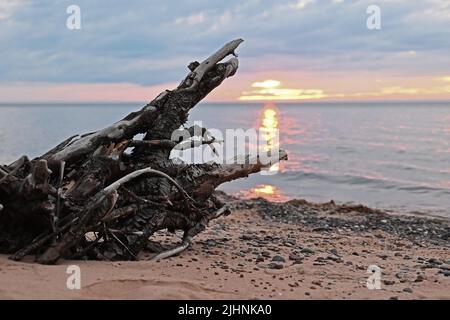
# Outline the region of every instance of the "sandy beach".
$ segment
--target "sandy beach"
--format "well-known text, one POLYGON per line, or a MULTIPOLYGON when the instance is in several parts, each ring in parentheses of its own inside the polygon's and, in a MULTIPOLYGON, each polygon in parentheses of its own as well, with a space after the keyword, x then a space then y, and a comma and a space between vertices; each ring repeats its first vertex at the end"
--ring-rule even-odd
MULTIPOLYGON (((207 230, 198 236, 192 246, 181 255, 157 262, 144 260, 152 255, 145 252, 140 261, 122 262, 76 261, 63 261, 54 267, 30 263, 33 257, 29 257, 23 262, 13 262, 4 255, 0 256, 0 299, 450 299, 450 269, 449 222, 442 219, 392 215, 360 206, 340 206, 330 203, 318 205, 299 200, 283 203, 271 203, 261 199, 243 200, 227 197, 232 210, 231 215, 212 222, 207 230), (67 290, 67 267, 74 264, 81 268, 81 290, 67 290), (381 268, 381 288, 370 290, 365 285, 370 274, 366 271, 371 264, 381 268)), ((156 238, 168 247, 177 243, 179 236, 160 231, 156 238)))
MULTIPOLYGON (((294 313, 303 315, 300 300, 450 300, 450 0, 402 1, 325 1, 303 0, 213 2, 209 1, 106 1, 46 1, 0 0, 0 300, 43 300, 153 300, 163 314, 197 318, 223 311, 222 316, 274 315, 291 302, 274 300, 295 300, 294 313), (284 305, 273 312, 253 310, 267 300, 267 306, 284 305), (229 310, 212 310, 216 300, 230 301, 229 310), (163 304, 181 305, 170 311, 163 304), (205 303, 197 309, 189 306, 205 303)), ((337 315, 336 308, 316 308, 315 315, 324 310, 337 315)), ((160 310, 146 307, 151 317, 160 310)), ((130 310, 115 305, 110 311, 130 310)), ((361 314, 347 309, 344 316, 361 314)), ((387 311, 366 308, 370 313, 387 311)))

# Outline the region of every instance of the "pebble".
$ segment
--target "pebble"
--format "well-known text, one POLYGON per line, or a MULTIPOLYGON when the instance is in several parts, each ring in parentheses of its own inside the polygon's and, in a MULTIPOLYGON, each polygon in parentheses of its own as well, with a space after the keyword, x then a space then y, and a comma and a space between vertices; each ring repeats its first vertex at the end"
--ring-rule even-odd
POLYGON ((393 280, 384 280, 383 283, 388 286, 396 284, 395 283, 395 281, 393 280))
POLYGON ((329 231, 330 229, 331 228, 327 227, 323 226, 325 227, 319 227, 313 228, 312 232, 313 231, 316 232, 329 231))
POLYGON ((407 287, 408 288, 404 288, 403 291, 407 293, 413 293, 413 290, 411 288, 407 287))
POLYGON ((339 263, 344 261, 339 257, 331 256, 327 256, 327 258, 325 259, 331 260, 335 262, 338 262, 339 263))
POLYGON ((414 281, 417 282, 421 282, 425 280, 425 277, 422 275, 418 275, 414 281))
POLYGON ((403 237, 421 244, 425 240, 431 240, 436 244, 447 244, 450 233, 450 229, 448 225, 439 221, 434 221, 431 219, 416 217, 405 217, 382 214, 364 214, 363 219, 356 224, 350 223, 345 219, 341 219, 331 215, 342 209, 346 212, 352 211, 362 213, 381 213, 380 211, 361 206, 356 206, 353 208, 343 208, 337 205, 335 206, 328 205, 313 207, 308 203, 303 201, 280 203, 272 203, 264 199, 259 198, 254 200, 245 200, 236 206, 242 208, 253 207, 265 218, 275 221, 280 221, 292 224, 301 224, 303 228, 311 227, 310 230, 325 231, 340 230, 361 232, 363 230, 379 230, 381 233, 373 235, 376 237, 384 238, 386 234, 403 237), (322 216, 323 213, 330 215, 322 216), (415 226, 420 225, 420 228, 415 226))
POLYGON ((272 259, 272 261, 279 262, 285 262, 285 260, 282 256, 278 255, 275 255, 272 259))
POLYGON ((337 251, 336 249, 331 249, 330 252, 331 253, 337 256, 340 256, 337 251))
POLYGON ((296 253, 293 253, 289 254, 289 260, 298 261, 303 260, 304 258, 304 257, 296 253))
POLYGON ((450 271, 450 265, 441 265, 439 268, 442 270, 446 270, 450 271))
POLYGON ((407 276, 405 272, 397 272, 395 275, 395 277, 399 279, 401 281, 406 281, 406 278, 407 276))
POLYGON ((270 269, 282 269, 284 268, 283 264, 274 262, 270 263, 268 265, 269 270, 270 269))
POLYGON ((434 258, 432 258, 427 261, 431 264, 440 265, 444 263, 438 259, 434 258))
POLYGON ((309 254, 313 254, 316 252, 312 249, 308 248, 303 248, 299 251, 302 253, 309 254))
POLYGON ((241 237, 242 240, 248 240, 246 241, 250 240, 253 240, 254 238, 254 236, 250 234, 243 234, 241 237))

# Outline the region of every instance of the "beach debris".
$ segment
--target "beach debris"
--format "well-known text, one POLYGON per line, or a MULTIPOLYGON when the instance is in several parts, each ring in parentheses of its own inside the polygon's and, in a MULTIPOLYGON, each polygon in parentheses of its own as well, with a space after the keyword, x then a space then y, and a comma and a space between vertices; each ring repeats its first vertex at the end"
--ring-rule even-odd
POLYGON ((273 262, 285 262, 285 259, 281 256, 279 255, 275 255, 272 259, 273 262))
MULTIPOLYGON (((423 247, 427 243, 443 246, 450 247, 450 241, 446 235, 450 233, 450 224, 448 219, 439 217, 428 218, 418 215, 403 215, 393 214, 359 205, 338 204, 329 202, 323 203, 314 203, 301 199, 297 199, 284 202, 271 202, 262 198, 258 198, 242 201, 233 200, 228 196, 228 201, 233 203, 233 210, 254 208, 264 219, 299 225, 303 229, 313 230, 319 226, 327 227, 330 232, 337 232, 341 234, 361 234, 369 232, 378 239, 385 239, 388 235, 412 240, 413 244, 407 246, 423 247), (419 231, 418 227, 430 231, 426 233, 419 231)), ((448 259, 426 259, 420 256, 424 268, 437 268, 448 259)), ((320 251, 316 246, 309 244, 302 247, 297 246, 298 251, 308 257, 320 251)), ((351 252, 355 256, 363 256, 367 254, 372 254, 371 250, 364 249, 359 252, 351 252)), ((377 256, 381 259, 388 261, 391 256, 384 253, 377 256)), ((411 260, 412 256, 404 255, 404 260, 411 260)), ((340 252, 329 250, 334 255, 340 252)), ((450 265, 450 260, 446 262, 450 265)))
MULTIPOLYGON (((152 248, 156 251, 153 259, 158 260, 179 254, 188 248, 193 238, 207 227, 209 221, 230 213, 229 209, 217 195, 215 190, 220 184, 259 172, 268 166, 258 161, 230 164, 189 164, 172 160, 170 156, 172 150, 184 150, 206 145, 215 151, 214 145, 221 142, 211 137, 207 129, 196 125, 184 129, 199 140, 199 144, 183 137, 174 140, 173 133, 185 125, 189 111, 227 78, 235 75, 238 68, 238 60, 235 51, 243 40, 238 38, 226 44, 202 62, 189 63, 189 74, 175 89, 164 91, 142 108, 105 128, 94 132, 72 136, 41 156, 30 161, 25 155, 12 164, 0 166, 0 253, 11 254, 11 259, 20 260, 26 255, 34 254, 38 263, 55 264, 61 259, 138 260, 141 252, 152 248), (171 232, 182 231, 181 243, 170 250, 150 243, 153 233, 165 229, 171 232), (222 62, 229 55, 231 59, 222 62)), ((287 155, 283 150, 278 153, 278 160, 287 160, 287 155)))
POLYGON ((266 266, 270 269, 283 269, 284 267, 285 266, 281 263, 277 262, 272 262, 270 263, 266 266))
POLYGON ((408 288, 404 288, 403 291, 404 292, 409 293, 413 293, 413 290, 411 288, 407 287, 408 288))

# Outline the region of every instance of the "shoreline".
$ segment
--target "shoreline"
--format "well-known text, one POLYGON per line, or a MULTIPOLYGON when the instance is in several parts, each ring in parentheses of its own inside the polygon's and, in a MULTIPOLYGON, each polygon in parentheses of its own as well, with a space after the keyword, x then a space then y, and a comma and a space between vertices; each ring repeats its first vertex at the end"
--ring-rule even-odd
MULTIPOLYGON (((274 203, 261 199, 243 200, 221 193, 221 197, 228 203, 232 211, 231 215, 212 221, 207 229, 194 239, 193 245, 180 255, 159 262, 145 261, 153 255, 145 252, 139 261, 114 262, 96 261, 63 261, 57 266, 47 266, 30 263, 33 257, 27 257, 26 262, 9 261, 5 255, 0 255, 0 299, 450 299, 450 223, 448 219, 395 215, 363 206, 337 205, 332 202, 320 204, 310 203, 304 200, 292 200, 285 203, 274 203), (69 290, 66 286, 67 276, 66 267, 73 264, 81 266, 81 290, 69 290), (367 279, 371 274, 366 271, 372 264, 381 268, 381 289, 370 290, 366 286, 367 279)), ((154 237, 166 247, 171 247, 179 241, 180 233, 174 235, 161 231, 154 237)))

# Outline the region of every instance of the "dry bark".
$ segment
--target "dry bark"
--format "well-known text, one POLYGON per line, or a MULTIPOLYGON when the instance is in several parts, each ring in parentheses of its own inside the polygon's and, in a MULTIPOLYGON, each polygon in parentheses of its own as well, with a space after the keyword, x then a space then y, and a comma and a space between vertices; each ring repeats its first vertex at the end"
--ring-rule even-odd
MULTIPOLYGON (((142 250, 149 247, 149 238, 160 229, 184 230, 181 246, 155 256, 156 260, 179 253, 188 247, 192 238, 204 229, 210 220, 228 213, 226 205, 217 198, 214 192, 218 185, 259 171, 264 167, 261 163, 221 165, 217 164, 176 164, 169 159, 171 149, 177 148, 179 141, 171 141, 171 133, 186 122, 189 111, 223 81, 237 72, 239 62, 235 56, 225 62, 220 61, 232 54, 242 41, 238 39, 230 42, 201 63, 193 62, 189 65, 190 72, 176 89, 164 91, 140 110, 99 131, 69 138, 40 157, 30 160, 25 156, 10 165, 0 166, 0 252, 12 254, 11 259, 19 260, 29 254, 34 254, 38 263, 53 264, 62 258, 69 259, 81 258, 115 260, 136 260, 142 250), (137 134, 144 134, 143 140, 134 140, 137 134), (128 148, 134 148, 131 153, 125 152, 128 148), (94 235, 88 239, 87 234, 94 235)), ((287 159, 285 152, 280 152, 279 159, 287 159)), ((215 140, 203 140, 203 144, 213 144, 215 140)), ((192 147, 189 141, 180 142, 192 147)))

